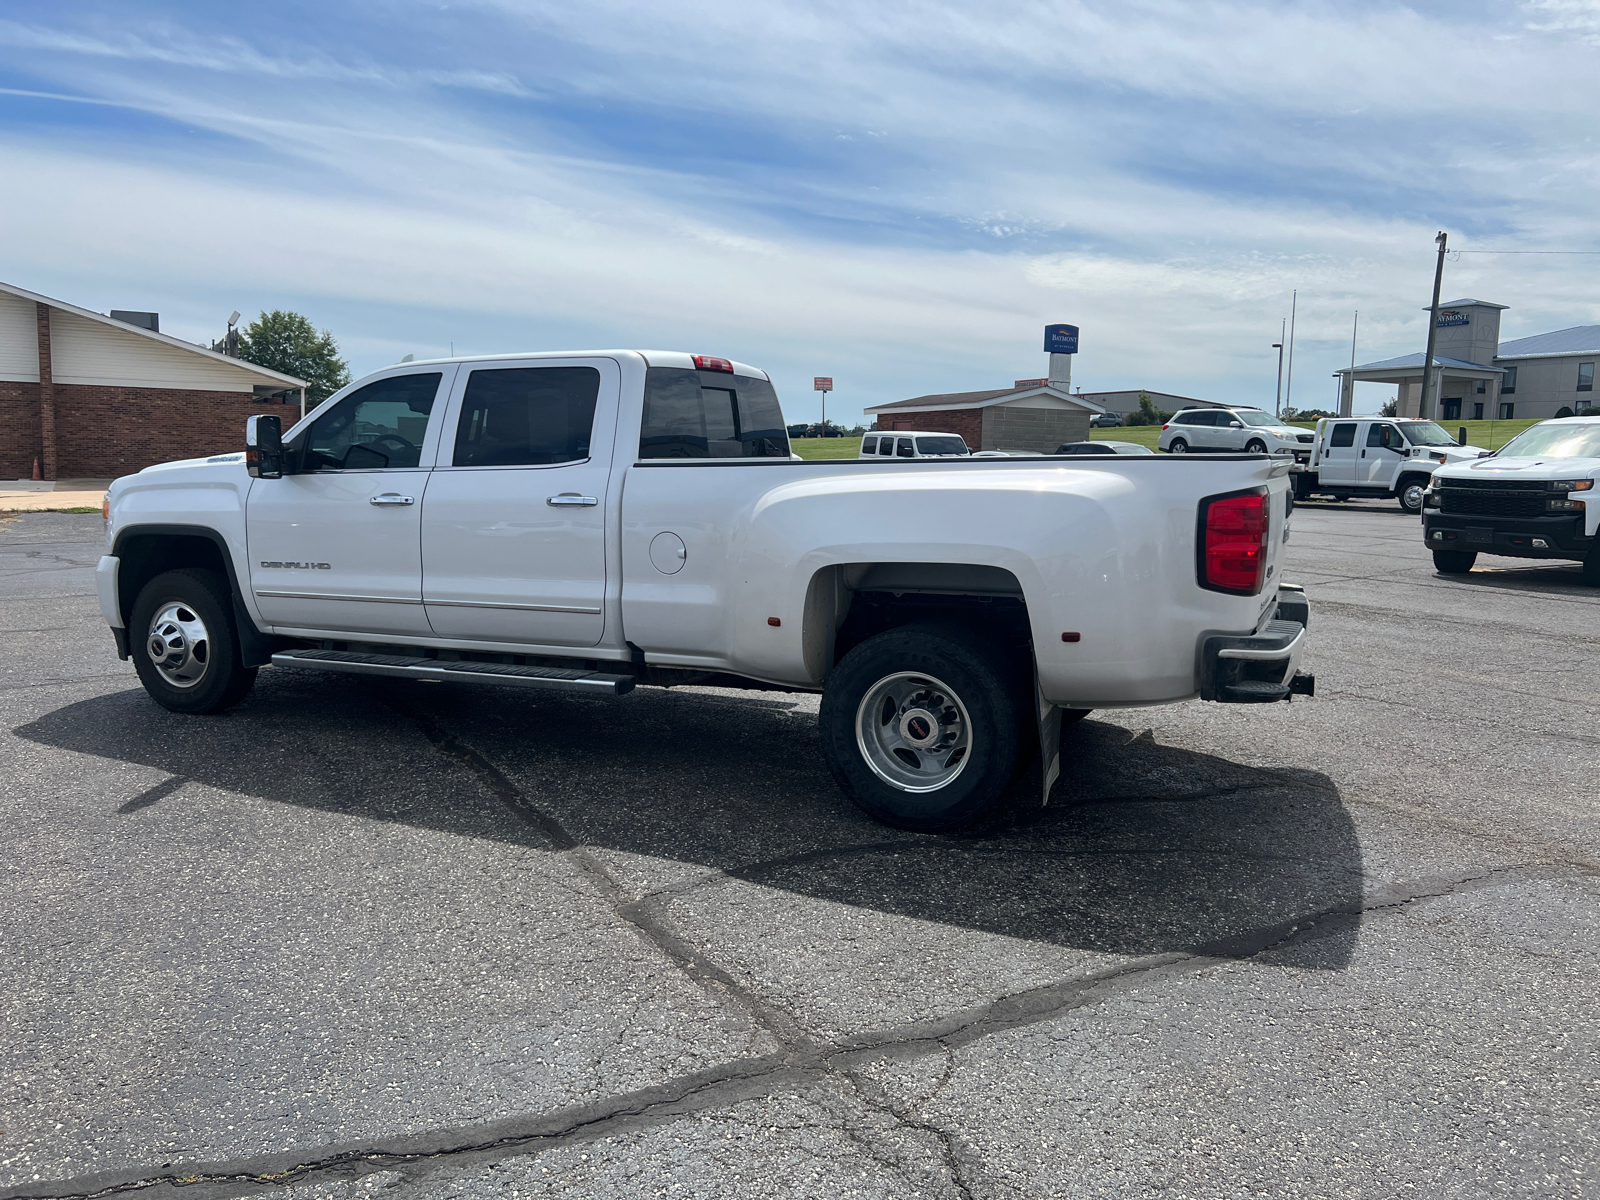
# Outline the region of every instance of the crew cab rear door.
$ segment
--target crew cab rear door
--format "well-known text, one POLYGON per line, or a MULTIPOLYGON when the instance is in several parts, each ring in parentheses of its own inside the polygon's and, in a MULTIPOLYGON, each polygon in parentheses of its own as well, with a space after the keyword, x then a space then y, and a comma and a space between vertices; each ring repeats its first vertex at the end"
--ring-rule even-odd
POLYGON ((509 360, 463 366, 457 378, 422 514, 423 595, 430 626, 438 636, 492 642, 581 647, 596 645, 603 637, 606 576, 606 499, 620 388, 620 368, 613 358, 509 360))
POLYGON ((294 473, 252 480, 245 507, 251 586, 262 618, 275 628, 422 635, 430 631, 421 603, 420 507, 438 438, 442 402, 457 368, 451 365, 428 370, 394 371, 343 396, 289 444, 294 473))
POLYGON ((1362 446, 1357 443, 1364 440, 1358 437, 1365 423, 1354 421, 1337 421, 1326 424, 1318 477, 1320 484, 1325 487, 1337 485, 1352 486, 1364 485, 1365 481, 1360 472, 1362 446))

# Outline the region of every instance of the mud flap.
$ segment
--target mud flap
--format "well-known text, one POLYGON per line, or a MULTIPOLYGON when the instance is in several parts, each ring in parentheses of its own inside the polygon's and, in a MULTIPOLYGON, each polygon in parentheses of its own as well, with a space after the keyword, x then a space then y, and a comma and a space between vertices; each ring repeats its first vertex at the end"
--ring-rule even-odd
POLYGON ((1062 717, 1060 708, 1044 698, 1035 666, 1034 678, 1035 686, 1035 704, 1041 756, 1040 760, 1042 785, 1041 806, 1047 806, 1053 785, 1060 773, 1060 750, 1062 717))

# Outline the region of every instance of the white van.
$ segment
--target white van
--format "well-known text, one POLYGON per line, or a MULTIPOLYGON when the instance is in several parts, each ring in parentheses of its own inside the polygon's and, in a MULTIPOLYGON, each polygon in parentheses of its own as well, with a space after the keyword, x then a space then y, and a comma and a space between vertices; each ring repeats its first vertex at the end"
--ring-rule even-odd
POLYGON ((970 456, 972 452, 961 436, 948 433, 908 431, 896 431, 895 433, 869 434, 863 437, 859 458, 941 458, 970 456))

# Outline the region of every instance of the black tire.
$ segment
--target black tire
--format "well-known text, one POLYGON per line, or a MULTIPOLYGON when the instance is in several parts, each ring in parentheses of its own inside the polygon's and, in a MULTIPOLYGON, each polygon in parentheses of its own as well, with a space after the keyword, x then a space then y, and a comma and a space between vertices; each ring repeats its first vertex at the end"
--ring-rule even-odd
POLYGON ((997 810, 1024 762, 1024 737, 1033 734, 1023 664, 994 641, 953 625, 909 625, 878 634, 852 649, 835 668, 821 697, 820 724, 825 759, 839 786, 858 807, 878 821, 898 828, 927 832, 949 831, 974 823, 997 810), (910 739, 928 736, 926 753, 910 739))
POLYGON ((128 634, 129 650, 142 685, 157 703, 174 712, 198 714, 218 713, 238 703, 254 684, 258 669, 242 667, 229 587, 218 573, 198 568, 183 568, 162 573, 145 585, 134 602, 128 634))
POLYGON ((1342 503, 1348 502, 1351 498, 1349 494, 1335 494, 1331 497, 1335 502, 1342 503))
POLYGON ((1095 710, 1063 708, 1061 712, 1062 726, 1074 724, 1088 717, 1095 710))
POLYGON ((1245 453, 1252 453, 1265 454, 1267 450, 1266 444, 1259 439, 1252 439, 1245 445, 1245 453))
POLYGON ((1582 577, 1585 583, 1591 586, 1600 587, 1600 548, 1592 547, 1584 560, 1583 565, 1582 577))
POLYGON ((1433 557, 1436 570, 1443 574, 1465 574, 1470 572, 1475 563, 1477 553, 1468 551, 1434 550, 1433 557))
POLYGON ((1402 477, 1396 484, 1395 493, 1401 507, 1406 513, 1414 515, 1421 513, 1423 508, 1422 491, 1428 486, 1429 476, 1412 474, 1402 477))
POLYGON ((1167 452, 1173 454, 1186 454, 1190 450, 1187 441, 1182 438, 1174 438, 1169 445, 1167 452))

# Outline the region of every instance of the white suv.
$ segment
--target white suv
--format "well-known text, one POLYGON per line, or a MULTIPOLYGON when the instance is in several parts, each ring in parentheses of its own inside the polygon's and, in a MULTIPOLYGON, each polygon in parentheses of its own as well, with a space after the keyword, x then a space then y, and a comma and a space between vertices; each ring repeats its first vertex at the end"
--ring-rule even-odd
POLYGON ((909 431, 882 435, 870 433, 863 437, 859 454, 859 458, 937 458, 967 456, 973 454, 961 436, 947 433, 909 431))
POLYGON ((1158 448, 1167 453, 1218 452, 1283 454, 1308 459, 1316 437, 1311 431, 1292 428, 1261 409, 1245 407, 1231 408, 1194 408, 1177 412, 1163 427, 1158 439, 1158 448))

